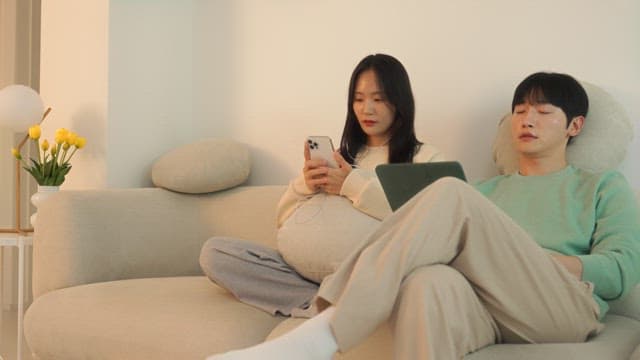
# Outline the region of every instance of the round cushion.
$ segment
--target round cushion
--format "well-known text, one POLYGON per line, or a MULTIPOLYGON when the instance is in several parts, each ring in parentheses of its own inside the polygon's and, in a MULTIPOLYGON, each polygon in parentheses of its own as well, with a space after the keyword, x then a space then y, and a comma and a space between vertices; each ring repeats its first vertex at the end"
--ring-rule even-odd
POLYGON ((285 260, 291 266, 300 274, 306 278, 319 283, 328 275, 334 272, 338 266, 357 246, 360 242, 366 240, 369 234, 377 228, 380 221, 356 209, 350 200, 341 196, 319 193, 302 203, 283 224, 278 231, 278 249, 285 260))
POLYGON ((170 151, 162 156, 152 166, 152 180, 155 186, 178 192, 195 194, 212 192, 227 189, 238 185, 246 181, 250 172, 250 158, 247 146, 229 139, 207 139, 182 146, 170 151))
MULTIPOLYGON (((602 89, 592 84, 585 82, 581 82, 589 97, 589 110, 581 133, 572 140, 567 149, 567 161, 574 166, 586 170, 596 172, 617 168, 625 157, 629 144, 633 137, 633 125, 624 109, 612 96, 602 89)), ((498 132, 493 145, 493 152, 494 160, 500 173, 508 174, 516 172, 518 168, 517 154, 511 140, 510 125, 511 113, 507 113, 500 121, 498 132)))

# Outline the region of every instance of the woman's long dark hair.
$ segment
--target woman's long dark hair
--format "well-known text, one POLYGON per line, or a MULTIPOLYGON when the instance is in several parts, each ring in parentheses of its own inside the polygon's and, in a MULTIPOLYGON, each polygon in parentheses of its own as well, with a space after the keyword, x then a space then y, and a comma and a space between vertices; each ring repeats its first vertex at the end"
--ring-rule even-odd
POLYGON ((404 67, 398 60, 391 56, 383 54, 374 54, 366 57, 360 61, 354 70, 350 79, 348 99, 348 111, 340 145, 340 152, 346 161, 353 164, 358 153, 367 142, 367 136, 360 126, 353 108, 356 84, 361 73, 367 70, 374 70, 380 87, 384 92, 387 103, 395 109, 395 117, 390 128, 389 154, 388 163, 412 162, 414 156, 418 151, 422 143, 417 140, 414 127, 415 109, 414 100, 408 75, 404 67))

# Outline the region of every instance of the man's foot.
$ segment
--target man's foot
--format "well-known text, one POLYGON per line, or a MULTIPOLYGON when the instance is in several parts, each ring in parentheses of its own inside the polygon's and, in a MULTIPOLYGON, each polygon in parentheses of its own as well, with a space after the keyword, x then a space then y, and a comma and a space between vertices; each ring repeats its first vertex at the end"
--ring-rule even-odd
POLYGON ((251 359, 272 360, 331 360, 338 348, 329 324, 334 308, 330 307, 318 315, 310 319, 291 331, 275 339, 251 347, 222 354, 209 356, 206 360, 247 360, 251 359))

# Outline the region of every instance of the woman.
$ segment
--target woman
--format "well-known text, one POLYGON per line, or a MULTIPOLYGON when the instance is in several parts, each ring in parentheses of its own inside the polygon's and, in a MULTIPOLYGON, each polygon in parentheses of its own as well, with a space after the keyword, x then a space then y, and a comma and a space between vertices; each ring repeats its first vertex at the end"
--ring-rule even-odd
MULTIPOLYGON (((419 142, 415 136, 414 125, 415 106, 407 72, 398 60, 388 55, 378 54, 366 56, 356 67, 350 79, 347 117, 339 151, 333 154, 339 168, 329 168, 325 160, 310 159, 308 145, 305 141, 304 154, 305 162, 302 174, 290 183, 278 206, 279 249, 285 254, 295 253, 292 248, 306 247, 310 233, 285 241, 287 230, 299 224, 293 215, 315 200, 320 199, 325 205, 330 203, 326 198, 346 199, 355 219, 361 212, 380 221, 391 212, 374 170, 377 165, 390 162, 425 162, 442 160, 441 154, 432 146, 419 142)), ((227 289, 242 301, 271 313, 287 315, 308 307, 323 277, 303 276, 298 273, 299 267, 289 265, 277 251, 244 240, 216 237, 207 241, 201 252, 200 261, 203 271, 214 282, 227 289)), ((356 241, 363 238, 352 236, 356 241)))
POLYGON ((321 161, 309 159, 308 144, 305 143, 305 164, 302 175, 291 182, 287 192, 280 201, 278 212, 279 227, 291 214, 299 200, 304 199, 309 195, 323 191, 332 194, 345 196, 351 200, 355 208, 380 220, 392 213, 374 171, 376 165, 387 163, 443 161, 443 157, 435 147, 419 142, 416 137, 414 127, 415 105, 408 74, 402 64, 395 58, 385 54, 368 55, 357 65, 352 74, 349 86, 347 114, 339 151, 335 156, 340 168, 336 169, 329 168, 321 161))

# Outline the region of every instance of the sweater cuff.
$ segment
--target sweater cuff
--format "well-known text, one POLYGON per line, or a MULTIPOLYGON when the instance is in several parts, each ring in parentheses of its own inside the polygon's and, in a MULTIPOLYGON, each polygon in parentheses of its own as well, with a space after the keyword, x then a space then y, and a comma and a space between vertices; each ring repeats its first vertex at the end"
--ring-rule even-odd
POLYGON ((310 189, 309 189, 304 180, 304 176, 300 176, 291 181, 293 191, 299 195, 311 195, 317 192, 310 189))
POLYGON ((602 270, 606 265, 606 261, 605 263, 606 258, 602 255, 596 254, 591 254, 587 255, 576 255, 581 260, 583 268, 582 273, 582 281, 585 281, 593 283, 597 289, 597 285, 605 283, 610 280, 606 276, 602 270))
POLYGON ((347 177, 343 183, 342 187, 339 194, 348 198, 353 202, 360 194, 368 182, 368 178, 364 176, 362 169, 352 169, 352 170, 347 177))

